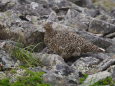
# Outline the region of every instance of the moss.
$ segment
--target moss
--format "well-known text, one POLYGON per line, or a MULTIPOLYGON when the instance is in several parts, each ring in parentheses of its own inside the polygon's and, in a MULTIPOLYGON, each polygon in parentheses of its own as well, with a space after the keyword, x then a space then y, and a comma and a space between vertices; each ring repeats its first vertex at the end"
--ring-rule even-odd
POLYGON ((26 70, 25 75, 25 76, 18 77, 17 81, 13 83, 10 83, 9 80, 11 79, 6 78, 8 79, 0 80, 0 86, 50 86, 50 85, 44 82, 43 79, 42 74, 43 76, 44 72, 33 72, 29 70, 26 70))
POLYGON ((81 84, 85 81, 88 76, 88 74, 83 74, 83 75, 80 79, 80 84, 81 84))
POLYGON ((12 74, 14 74, 18 72, 14 69, 13 69, 9 72, 12 74))
POLYGON ((97 82, 92 85, 89 86, 100 86, 104 85, 115 86, 115 82, 113 81, 111 77, 107 77, 106 79, 101 80, 97 82))
POLYGON ((0 86, 10 86, 9 79, 8 78, 6 79, 0 80, 0 86))

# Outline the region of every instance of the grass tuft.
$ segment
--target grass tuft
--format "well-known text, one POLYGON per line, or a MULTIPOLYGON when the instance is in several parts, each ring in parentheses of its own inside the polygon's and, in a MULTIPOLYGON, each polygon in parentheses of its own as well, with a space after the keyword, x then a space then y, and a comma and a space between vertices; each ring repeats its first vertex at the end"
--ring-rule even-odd
POLYGON ((12 50, 11 55, 13 58, 15 58, 21 61, 20 62, 22 62, 23 65, 21 65, 26 67, 36 67, 36 66, 42 66, 42 63, 40 62, 40 60, 33 55, 33 51, 36 46, 33 47, 33 46, 28 46, 24 48, 21 48, 19 46, 17 46, 12 50), (32 48, 31 48, 32 47, 32 48))

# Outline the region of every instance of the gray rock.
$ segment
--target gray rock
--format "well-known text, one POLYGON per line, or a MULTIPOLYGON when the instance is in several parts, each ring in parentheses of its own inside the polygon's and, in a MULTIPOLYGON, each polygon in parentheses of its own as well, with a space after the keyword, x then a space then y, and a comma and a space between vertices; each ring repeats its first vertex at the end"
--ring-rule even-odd
POLYGON ((44 41, 44 35, 42 25, 41 27, 37 21, 36 21, 34 16, 30 17, 31 18, 30 20, 31 22, 21 20, 18 16, 21 16, 12 11, 7 11, 3 13, 0 13, 1 14, 0 17, 1 17, 0 20, 0 24, 2 25, 0 31, 1 35, 0 33, 0 39, 4 40, 8 39, 21 42, 25 44, 35 44, 40 43, 41 45, 39 46, 42 46, 41 49, 44 48, 43 39, 44 41), (42 31, 41 29, 42 27, 42 31), (8 28, 9 27, 11 28, 8 28))
POLYGON ((111 56, 108 55, 108 53, 100 53, 92 54, 94 53, 90 53, 85 55, 89 56, 99 59, 101 61, 107 59, 111 59, 111 56))
POLYGON ((84 57, 77 60, 77 61, 72 64, 72 67, 79 71, 79 72, 93 74, 91 73, 95 73, 99 70, 97 70, 95 64, 96 66, 99 62, 99 59, 98 59, 91 57, 84 57))
POLYGON ((21 69, 16 70, 16 73, 12 74, 9 73, 7 76, 11 78, 10 79, 9 82, 12 83, 16 82, 20 76, 21 77, 24 76, 24 75, 26 71, 27 70, 21 69))
POLYGON ((115 65, 112 70, 112 78, 114 82, 115 80, 115 65))
POLYGON ((64 24, 70 26, 74 28, 76 28, 80 30, 86 30, 88 28, 87 25, 80 21, 81 20, 77 17, 81 16, 79 12, 73 9, 69 9, 65 17, 65 19, 64 24))
POLYGON ((55 65, 62 64, 66 64, 64 61, 64 59, 58 55, 54 54, 46 54, 38 53, 34 53, 35 57, 39 59, 42 63, 42 64, 48 68, 52 69, 55 65))
POLYGON ((98 9, 84 9, 84 13, 89 16, 94 17, 98 16, 100 14, 98 9))
POLYGON ((115 25, 113 24, 111 24, 107 22, 95 19, 91 21, 88 31, 94 33, 106 35, 107 34, 115 32, 115 25))
POLYGON ((52 11, 47 20, 47 21, 58 22, 58 18, 56 13, 53 11, 52 11))
POLYGON ((114 53, 115 51, 115 45, 110 45, 112 46, 108 47, 106 51, 109 53, 114 53))
POLYGON ((115 39, 112 39, 112 45, 111 46, 107 48, 106 52, 110 53, 114 53, 115 51, 115 39))
POLYGON ((114 38, 115 36, 115 32, 114 32, 112 33, 111 33, 105 36, 107 38, 114 38))
POLYGON ((0 45, 1 47, 0 48, 4 50, 8 53, 11 53, 11 49, 12 51, 16 46, 17 48, 17 46, 21 48, 21 47, 25 46, 21 43, 16 42, 9 40, 0 40, 0 45))
POLYGON ((57 65, 55 69, 53 69, 47 73, 45 74, 44 74, 43 78, 45 82, 49 83, 54 86, 65 86, 63 85, 68 86, 76 86, 78 84, 79 80, 79 72, 78 74, 77 70, 75 70, 72 68, 66 65, 60 64, 62 65, 57 65))
POLYGON ((110 73, 106 71, 102 71, 104 72, 100 72, 92 75, 89 75, 82 85, 79 86, 88 86, 92 85, 100 80, 104 79, 112 75, 110 74, 112 73, 110 73))
POLYGON ((106 49, 107 48, 112 45, 112 40, 105 38, 100 37, 95 35, 88 32, 82 31, 76 31, 78 35, 79 34, 80 35, 94 44, 98 46, 106 49))
MULTIPOLYGON (((27 4, 17 4, 12 10, 16 13, 18 13, 24 15, 31 15, 38 16, 49 15, 51 11, 48 7, 43 7, 43 4, 30 1, 28 2, 29 1, 25 2, 27 4)), ((21 3, 23 3, 22 1, 21 3)))
POLYGON ((15 63, 15 62, 9 55, 9 54, 2 50, 0 50, 0 61, 3 65, 3 71, 5 69, 9 69, 13 67, 14 67, 15 63))
POLYGON ((95 18, 97 19, 108 22, 108 23, 115 24, 115 19, 112 17, 108 15, 102 14, 104 15, 100 15, 95 18))
POLYGON ((112 15, 115 19, 115 10, 114 8, 111 12, 111 17, 112 15))
POLYGON ((111 58, 109 58, 104 60, 98 65, 98 69, 101 71, 108 69, 110 66, 114 65, 115 61, 115 59, 111 58))
POLYGON ((7 78, 7 76, 4 72, 0 72, 0 80, 7 78))
POLYGON ((84 6, 89 8, 93 7, 93 5, 92 0, 81 0, 83 1, 79 0, 68 0, 80 6, 84 6))

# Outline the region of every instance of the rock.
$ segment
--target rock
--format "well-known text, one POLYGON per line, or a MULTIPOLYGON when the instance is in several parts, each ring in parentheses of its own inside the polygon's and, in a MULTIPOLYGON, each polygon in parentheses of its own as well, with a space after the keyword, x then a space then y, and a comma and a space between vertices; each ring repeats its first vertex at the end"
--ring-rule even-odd
POLYGON ((60 56, 53 54, 46 54, 39 53, 35 54, 35 55, 37 59, 38 57, 43 64, 45 69, 45 66, 47 70, 50 70, 45 74, 44 74, 43 78, 45 82, 50 83, 52 85, 57 86, 61 86, 71 84, 74 86, 76 86, 76 85, 78 82, 78 76, 79 78, 77 70, 74 70, 72 67, 68 66, 60 56))
POLYGON ((109 58, 104 60, 98 65, 98 69, 101 71, 107 70, 110 66, 114 65, 115 61, 115 59, 113 58, 109 58))
POLYGON ((110 14, 111 14, 111 17, 112 15, 115 19, 115 9, 113 9, 110 14))
POLYGON ((91 21, 88 31, 96 34, 100 34, 107 35, 107 34, 115 32, 115 25, 113 24, 111 24, 107 22, 95 19, 91 21))
POLYGON ((32 67, 28 69, 34 72, 43 72, 45 73, 50 72, 44 68, 43 68, 39 66, 37 67, 32 67))
POLYGON ((83 1, 79 0, 68 0, 80 6, 88 7, 89 8, 93 7, 93 5, 92 0, 81 0, 83 1))
POLYGON ((96 19, 97 19, 108 22, 108 23, 115 24, 115 19, 112 17, 108 15, 103 14, 96 17, 96 19))
POLYGON ((16 5, 16 1, 14 0, 4 1, 2 0, 0 4, 0 12, 4 12, 11 9, 16 5))
POLYGON ((84 13, 89 16, 94 17, 98 16, 100 13, 98 9, 84 9, 84 13))
POLYGON ((108 53, 100 53, 92 54, 94 53, 90 53, 85 55, 89 56, 99 59, 101 61, 107 59, 111 59, 111 56, 108 55, 108 53))
POLYGON ((66 65, 60 64, 62 65, 58 65, 54 68, 56 69, 53 69, 47 73, 45 74, 44 74, 43 78, 45 82, 49 83, 54 86, 65 86, 63 85, 68 86, 76 86, 79 82, 79 75, 77 71, 78 70, 75 70, 72 68, 66 65))
POLYGON ((28 44, 35 44, 40 43, 41 49, 44 48, 43 40, 44 36, 43 29, 41 31, 42 26, 40 26, 36 20, 35 21, 34 17, 30 17, 32 22, 25 21, 21 20, 20 19, 18 16, 18 14, 17 14, 12 11, 7 11, 3 13, 2 12, 0 16, 2 17, 0 20, 2 26, 0 27, 2 27, 0 32, 1 34, 0 39, 4 40, 9 39, 16 41, 23 42, 21 43, 28 44), (6 28, 9 27, 11 28, 6 28))
POLYGON ((24 46, 22 43, 15 42, 10 40, 0 40, 0 42, 2 45, 1 49, 5 50, 7 53, 11 53, 11 52, 14 48, 18 46, 19 48, 20 46, 20 48, 24 46))
POLYGON ((115 51, 115 39, 112 39, 112 45, 107 48, 106 52, 110 53, 114 53, 115 51))
POLYGON ((4 72, 0 72, 0 80, 5 79, 7 76, 4 72))
POLYGON ((109 53, 114 53, 115 51, 115 45, 111 45, 109 48, 108 47, 106 51, 109 53))
POLYGON ((83 7, 84 6, 89 8, 93 7, 93 5, 92 0, 82 0, 83 7))
POLYGON ((3 65, 3 70, 6 70, 11 68, 14 67, 15 63, 15 62, 9 55, 9 54, 2 50, 0 50, 0 61, 3 65))
POLYGON ((115 80, 115 65, 112 70, 112 78, 114 82, 115 80))
POLYGON ((114 38, 115 36, 115 32, 114 32, 112 33, 111 33, 105 36, 107 38, 114 38))
POLYGON ((26 71, 27 70, 21 69, 16 70, 16 73, 12 74, 10 74, 9 72, 8 77, 10 77, 10 78, 9 82, 12 83, 17 81, 18 77, 20 77, 24 76, 24 75, 26 71))
POLYGON ((70 26, 74 28, 77 28, 79 30, 86 30, 88 28, 87 25, 80 21, 81 20, 77 17, 81 16, 79 12, 78 11, 73 9, 69 9, 65 17, 65 19, 64 24, 68 26, 70 26))
POLYGON ((100 37, 85 31, 76 31, 77 33, 78 34, 84 38, 88 40, 94 44, 105 49, 112 45, 112 40, 110 39, 100 37))
MULTIPOLYGON (((39 16, 37 17, 45 15, 49 15, 51 11, 49 8, 50 7, 43 7, 43 3, 41 4, 42 3, 38 3, 30 1, 28 2, 27 0, 26 4, 17 4, 13 9, 14 12, 19 14, 26 15, 30 15, 39 16), (25 10, 26 10, 26 11, 25 12, 25 10)), ((21 3, 23 3, 22 1, 21 3)), ((44 2, 44 4, 45 4, 45 3, 44 2)))
POLYGON ((58 22, 58 18, 56 13, 53 11, 52 11, 47 20, 48 21, 58 22))
POLYGON ((97 70, 95 64, 96 66, 99 62, 99 59, 98 59, 91 57, 83 57, 77 60, 77 61, 72 64, 72 67, 79 71, 79 72, 91 74, 91 73, 95 73, 99 70, 97 70))
POLYGON ((66 64, 63 59, 63 58, 55 54, 46 54, 38 53, 34 53, 35 57, 39 59, 42 63, 42 64, 48 68, 53 68, 55 65, 60 64, 66 64))
POLYGON ((92 85, 100 80, 104 79, 112 75, 110 74, 112 73, 106 72, 108 71, 105 71, 101 72, 91 75, 88 76, 82 85, 79 86, 88 86, 92 85))

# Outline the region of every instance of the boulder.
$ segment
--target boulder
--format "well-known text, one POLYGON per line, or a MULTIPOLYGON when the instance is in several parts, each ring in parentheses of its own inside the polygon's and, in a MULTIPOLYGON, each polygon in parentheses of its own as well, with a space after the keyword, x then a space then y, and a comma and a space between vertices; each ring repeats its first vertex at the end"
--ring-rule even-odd
POLYGON ((112 75, 110 74, 112 73, 106 72, 108 71, 105 71, 101 72, 91 75, 88 76, 82 85, 79 86, 88 86, 92 85, 100 80, 104 79, 112 75))
POLYGON ((79 59, 72 64, 72 67, 79 71, 79 72, 84 73, 93 74, 99 71, 96 69, 96 65, 99 63, 99 59, 97 59, 93 57, 83 57, 79 59))
POLYGON ((107 22, 95 19, 91 21, 88 31, 96 34, 103 34, 104 35, 115 32, 115 25, 113 24, 111 24, 107 22))

